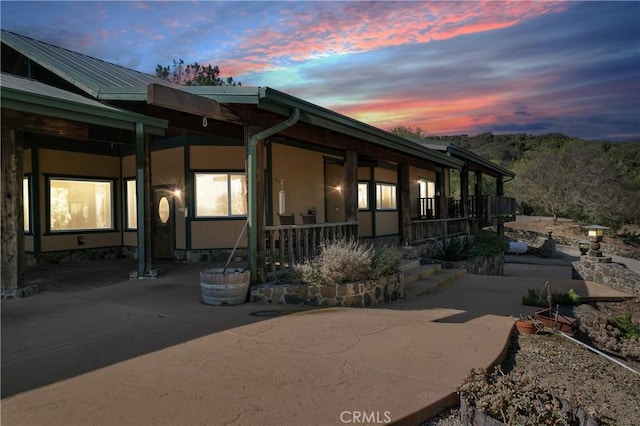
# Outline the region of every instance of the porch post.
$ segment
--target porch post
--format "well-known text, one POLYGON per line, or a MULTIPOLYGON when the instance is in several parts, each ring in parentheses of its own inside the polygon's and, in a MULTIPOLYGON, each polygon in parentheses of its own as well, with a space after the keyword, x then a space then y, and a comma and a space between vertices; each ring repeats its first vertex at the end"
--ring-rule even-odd
POLYGON ((448 195, 447 186, 448 182, 445 178, 444 171, 442 167, 436 167, 436 192, 437 206, 436 210, 438 219, 444 219, 448 217, 448 195))
POLYGON ((345 215, 345 220, 348 222, 358 222, 358 188, 357 173, 358 155, 356 150, 346 150, 345 153, 344 180, 344 193, 345 215))
POLYGON ((464 219, 469 213, 469 171, 466 165, 462 167, 460 175, 460 179, 461 205, 460 207, 461 211, 461 215, 464 219))
POLYGON ((400 162, 398 169, 398 180, 400 188, 399 194, 400 198, 400 215, 399 222, 400 220, 401 239, 400 243, 403 245, 407 245, 412 242, 411 215, 410 167, 407 162, 400 162))
POLYGON ((23 189, 22 185, 23 175, 23 145, 21 123, 18 119, 7 118, 3 113, 2 122, 1 151, 1 195, 2 199, 1 206, 1 274, 1 287, 2 293, 13 293, 17 290, 24 288, 25 256, 24 235, 23 189))
MULTIPOLYGON (((498 176, 496 182, 496 195, 500 197, 504 196, 504 187, 503 176, 498 176)), ((504 223, 502 217, 496 227, 497 236, 501 238, 504 237, 504 223)), ((502 203, 499 198, 499 208, 502 209, 502 203)), ((504 214, 504 211, 500 211, 500 214, 504 214)))
POLYGON ((138 278, 142 278, 151 273, 152 257, 151 203, 151 160, 149 135, 144 134, 144 125, 141 123, 136 123, 136 166, 137 170, 136 179, 136 197, 137 219, 137 240, 138 278))
POLYGON ((486 211, 482 197, 482 173, 478 171, 475 174, 474 191, 476 206, 476 212, 478 216, 482 219, 484 219, 486 215, 486 211))

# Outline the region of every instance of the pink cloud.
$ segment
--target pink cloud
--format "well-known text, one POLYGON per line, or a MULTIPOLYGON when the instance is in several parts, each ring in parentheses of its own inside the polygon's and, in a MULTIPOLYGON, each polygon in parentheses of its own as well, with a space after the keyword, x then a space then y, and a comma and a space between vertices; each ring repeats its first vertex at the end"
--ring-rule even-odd
MULTIPOLYGON (((331 3, 333 9, 327 9, 323 3, 311 6, 318 9, 305 12, 286 8, 280 12, 278 23, 267 28, 247 30, 238 48, 250 56, 255 55, 267 56, 265 63, 286 58, 296 61, 302 61, 321 56, 361 52, 409 43, 421 43, 437 40, 442 40, 462 35, 505 28, 538 16, 563 10, 566 5, 556 2, 542 2, 475 1, 471 2, 381 2, 367 3, 365 8, 361 2, 331 3)), ((253 67, 251 71, 258 72, 262 70, 253 67)))

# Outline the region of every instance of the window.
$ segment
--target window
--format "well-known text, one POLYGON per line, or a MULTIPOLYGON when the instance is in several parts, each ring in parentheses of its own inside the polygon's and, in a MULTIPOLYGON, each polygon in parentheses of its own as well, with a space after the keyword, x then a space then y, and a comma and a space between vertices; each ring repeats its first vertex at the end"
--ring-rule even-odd
POLYGON ((392 184, 387 184, 378 183, 376 186, 376 208, 380 210, 389 210, 396 209, 396 185, 392 184))
POLYGON ((31 233, 30 222, 30 193, 29 188, 30 186, 29 177, 23 177, 23 210, 24 220, 23 224, 25 233, 31 233))
POLYGON ((126 180, 126 225, 127 229, 137 229, 137 203, 136 196, 137 192, 136 185, 136 180, 126 180))
POLYGON ((224 173, 195 173, 195 217, 223 217, 243 215, 247 215, 246 198, 246 179, 244 174, 224 173))
POLYGON ((364 210, 368 209, 369 207, 368 183, 358 183, 358 208, 364 210))
POLYGON ((112 208, 113 190, 113 182, 101 180, 85 180, 54 178, 49 178, 49 205, 50 217, 49 228, 51 232, 62 231, 85 230, 106 230, 113 229, 113 212, 112 208))

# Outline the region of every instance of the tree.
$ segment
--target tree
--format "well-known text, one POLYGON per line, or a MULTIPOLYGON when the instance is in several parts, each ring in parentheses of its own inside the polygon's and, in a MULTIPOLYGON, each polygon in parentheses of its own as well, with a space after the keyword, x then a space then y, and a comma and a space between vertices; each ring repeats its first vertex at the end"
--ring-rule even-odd
POLYGON ((220 71, 219 66, 203 65, 196 62, 186 65, 182 59, 178 60, 174 59, 171 67, 158 64, 156 68, 156 77, 175 83, 190 86, 241 86, 241 82, 234 81, 232 77, 228 77, 224 80, 219 77, 220 71))
POLYGON ((396 126, 390 129, 389 131, 394 134, 401 137, 409 139, 423 139, 427 138, 427 133, 419 127, 415 128, 409 127, 402 125, 396 126))
POLYGON ((634 221, 638 206, 637 187, 629 182, 621 171, 605 156, 601 145, 579 141, 572 141, 558 149, 547 147, 534 151, 529 151, 525 157, 514 165, 516 176, 513 183, 513 189, 519 201, 545 210, 553 216, 554 222, 561 215, 578 220, 596 222, 616 227, 625 222, 634 221))

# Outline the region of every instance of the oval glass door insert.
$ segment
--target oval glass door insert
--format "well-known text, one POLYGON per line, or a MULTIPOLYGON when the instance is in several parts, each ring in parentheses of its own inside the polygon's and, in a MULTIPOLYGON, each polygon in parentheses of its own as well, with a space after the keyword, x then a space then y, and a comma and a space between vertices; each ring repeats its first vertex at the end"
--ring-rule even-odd
POLYGON ((159 217, 162 223, 162 224, 166 224, 168 221, 170 217, 170 208, 168 198, 163 196, 159 201, 158 210, 159 217))

